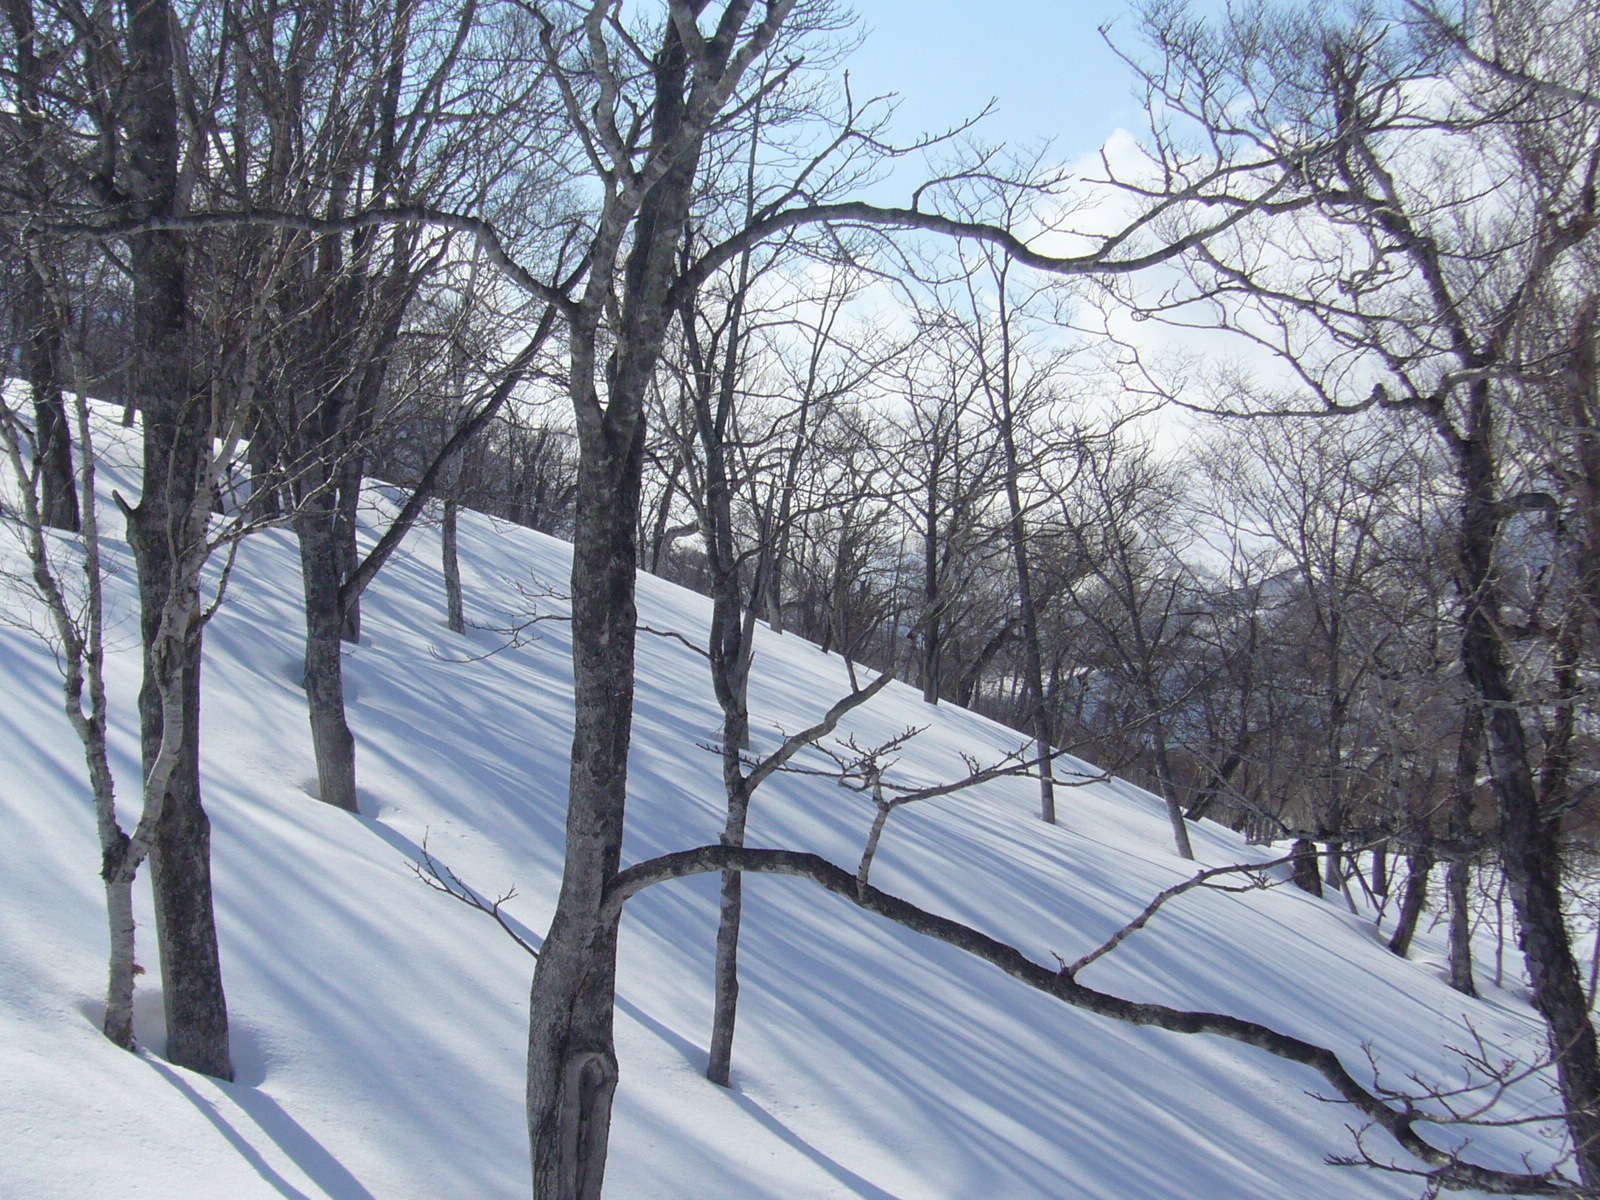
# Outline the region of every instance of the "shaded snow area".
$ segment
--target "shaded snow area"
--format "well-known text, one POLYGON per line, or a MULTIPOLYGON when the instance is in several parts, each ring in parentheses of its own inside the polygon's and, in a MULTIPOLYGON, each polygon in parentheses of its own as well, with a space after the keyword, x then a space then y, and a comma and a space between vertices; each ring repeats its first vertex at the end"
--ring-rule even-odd
MULTIPOLYGON (((444 630, 437 532, 419 529, 368 593, 362 644, 344 658, 362 794, 359 818, 317 803, 300 675, 300 586, 295 542, 285 530, 251 537, 206 641, 203 766, 238 1083, 225 1085, 166 1065, 148 883, 140 881, 139 1055, 114 1049, 95 1028, 106 952, 98 857, 81 751, 60 710, 59 674, 46 646, 22 628, 0 628, 0 829, 0 1195, 10 1200, 110 1196, 381 1200, 525 1197, 530 1189, 521 1093, 530 959, 487 918, 423 886, 410 869, 424 840, 440 862, 488 895, 518 889, 506 912, 535 943, 551 917, 559 879, 570 712, 569 626, 553 619, 528 628, 538 639, 489 655, 528 614, 523 589, 564 588, 567 545, 465 513, 460 544, 472 632, 460 639, 444 630)), ((733 1090, 703 1080, 717 883, 709 877, 652 888, 631 902, 623 925, 617 1029, 621 1069, 605 1194, 615 1200, 1165 1198, 1410 1197, 1417 1181, 1323 1163, 1352 1149, 1350 1110, 1318 1099, 1320 1077, 1237 1043, 1125 1026, 1065 1007, 957 951, 871 917, 803 880, 748 878, 733 1090)), ((1441 982, 1442 943, 1425 933, 1413 962, 1396 959, 1344 904, 1281 889, 1185 894, 1083 978, 1126 997, 1237 1014, 1334 1047, 1357 1074, 1403 1085, 1407 1073, 1454 1085, 1471 1026, 1497 1054, 1537 1056, 1542 1031, 1518 991, 1467 1000, 1441 982)), ((1059 828, 1036 820, 1037 784, 1009 778, 896 813, 873 871, 877 885, 1010 942, 1044 963, 1081 956, 1194 867, 1175 857, 1159 802, 1120 781, 1063 792, 1059 828)), ((715 840, 721 824, 715 707, 704 660, 676 641, 642 634, 625 861, 715 840)), ((1018 745, 1020 735, 894 684, 846 724, 864 745, 926 724, 900 756, 899 779, 927 784, 964 775, 963 752, 991 762, 1018 745)), ((872 815, 869 803, 824 779, 783 775, 756 796, 750 843, 814 850, 853 870, 872 815)), ((841 661, 762 629, 750 697, 758 750, 815 720, 848 686, 841 661)), ((131 557, 112 540, 114 751, 121 797, 135 795, 137 650, 131 557)), ((641 575, 641 622, 704 643, 709 601, 641 575)), ((1474 1133, 1473 1156, 1503 1167, 1548 1163, 1553 1146, 1529 1127, 1474 1133)), ((1196 854, 1212 865, 1270 856, 1206 822, 1195 828, 1196 854)), ((1507 1117, 1549 1105, 1548 1087, 1533 1079, 1505 1101, 1507 1117)), ((110 467, 104 484, 130 492, 131 472, 110 467)))

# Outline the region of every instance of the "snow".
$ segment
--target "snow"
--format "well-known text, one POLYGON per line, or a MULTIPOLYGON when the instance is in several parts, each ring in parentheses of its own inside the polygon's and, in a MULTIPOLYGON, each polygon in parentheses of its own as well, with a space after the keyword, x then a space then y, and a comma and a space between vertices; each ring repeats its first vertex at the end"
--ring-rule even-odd
MULTIPOLYGON (((49 650, 24 628, 0 627, 0 829, 0 1196, 15 1200, 94 1196, 287 1198, 517 1197, 530 1191, 521 1084, 530 959, 487 918, 426 888, 410 869, 422 847, 485 894, 518 891, 505 910, 535 944, 551 916, 559 878, 570 709, 569 627, 549 619, 520 647, 484 627, 457 638, 443 628, 437 532, 418 530, 368 593, 362 643, 345 657, 363 812, 355 817, 317 803, 299 673, 300 595, 296 549, 286 530, 252 536, 206 642, 203 767, 238 1082, 226 1085, 165 1064, 148 882, 140 881, 139 1055, 116 1050, 96 1030, 106 948, 97 852, 80 749, 60 710, 59 676, 49 650)), ((609 1198, 1143 1198, 1408 1197, 1416 1181, 1323 1163, 1351 1150, 1350 1111, 1318 1099, 1319 1076, 1235 1043, 1124 1026, 1063 1006, 957 951, 876 919, 799 879, 748 878, 733 1090, 703 1080, 717 881, 708 877, 652 888, 631 902, 623 927, 617 1029, 621 1070, 606 1187, 609 1198)), ((1442 982, 1443 945, 1426 933, 1412 962, 1387 953, 1368 918, 1286 888, 1237 894, 1189 892, 1083 978, 1126 997, 1237 1014, 1334 1047, 1359 1076, 1369 1048, 1386 1081, 1459 1081, 1468 1024, 1496 1050, 1530 1059, 1542 1049, 1542 1029, 1517 988, 1467 1000, 1442 982)), ((898 811, 873 869, 876 885, 1013 943, 1042 962, 1080 956, 1195 868, 1174 856, 1160 802, 1120 780, 1062 791, 1059 828, 1036 820, 1037 784, 1013 778, 898 811)), ((714 705, 704 660, 675 641, 642 633, 625 862, 715 840, 721 821, 714 705)), ((901 778, 929 783, 963 774, 962 751, 991 762, 1018 745, 1020 735, 894 684, 845 725, 865 744, 927 724, 901 755, 901 778)), ((459 540, 470 621, 504 629, 527 617, 517 584, 562 588, 570 567, 568 546, 464 512, 459 540)), ((814 850, 853 870, 872 815, 870 805, 824 780, 784 775, 757 794, 750 843, 814 850)), ((758 749, 815 720, 847 686, 843 664, 796 638, 761 629, 750 699, 758 749)), ((130 555, 112 540, 114 752, 121 796, 134 795, 138 666, 130 555)), ((640 621, 703 643, 709 601, 641 575, 640 621)), ((1473 1156, 1508 1168, 1549 1163, 1554 1146, 1530 1127, 1473 1132, 1473 1156)), ((1206 822, 1193 835, 1204 864, 1261 860, 1271 853, 1206 822)), ((1548 1084, 1536 1078, 1512 1092, 1503 1115, 1549 1107, 1548 1084)), ((135 491, 126 443, 114 447, 103 486, 135 491)))

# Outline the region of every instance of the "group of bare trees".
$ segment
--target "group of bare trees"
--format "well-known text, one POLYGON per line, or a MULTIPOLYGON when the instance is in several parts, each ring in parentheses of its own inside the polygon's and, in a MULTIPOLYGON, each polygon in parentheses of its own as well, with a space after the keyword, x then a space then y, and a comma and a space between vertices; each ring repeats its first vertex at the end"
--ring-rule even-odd
MULTIPOLYGON (((1030 162, 938 138, 896 146, 883 108, 837 83, 850 23, 824 2, 674 0, 638 15, 608 1, 397 0, 391 5, 4 0, 0 264, 7 337, 5 426, 34 588, 49 608, 100 809, 114 948, 107 1034, 131 1045, 131 874, 150 853, 173 1061, 230 1075, 200 779, 201 633, 226 581, 206 564, 254 528, 281 524, 298 537, 306 594, 305 690, 322 801, 358 808, 356 746, 343 709, 342 645, 359 639, 359 598, 408 530, 443 501, 445 623, 465 628, 454 524, 461 503, 571 538, 575 711, 564 880, 530 997, 528 1113, 537 1197, 598 1197, 617 1068, 612 1043, 617 921, 639 887, 711 869, 723 872, 710 1077, 725 1084, 733 1056, 742 870, 797 873, 1104 1015, 1239 1038, 1312 1065, 1447 1184, 1559 1190, 1559 1178, 1487 1174, 1441 1154, 1329 1053, 1255 1026, 1110 998, 870 886, 813 857, 744 847, 753 792, 894 675, 1014 725, 1026 747, 967 782, 1024 772, 1038 779, 1043 820, 1071 822, 1056 760, 1066 750, 1140 779, 1163 799, 1180 856, 1202 816, 1296 847, 1298 883, 1388 900, 1393 859, 1409 863, 1390 944, 1406 954, 1438 864, 1445 864, 1455 986, 1472 992, 1469 897, 1474 866, 1506 879, 1585 1186, 1600 1187, 1600 1061, 1563 907, 1563 864, 1587 849, 1595 748, 1582 694, 1600 645, 1600 458, 1595 350, 1599 18, 1584 4, 1484 3, 1467 25, 1419 2, 1319 17, 1257 6, 1206 23, 1176 4, 1148 5, 1135 66, 1155 116, 1143 169, 1097 180, 1127 218, 1054 257, 1021 235, 1067 229, 1082 186, 1030 162), (639 568, 701 588, 713 598, 708 681, 720 707, 727 824, 720 845, 622 869, 639 568), (119 400, 144 433, 140 500, 121 502, 141 588, 143 820, 130 838, 110 806, 97 609, 69 604, 61 568, 77 531, 98 593, 99 532, 87 395, 119 400), (878 671, 772 757, 749 759, 748 683, 760 622, 878 671), (1158 353, 1121 316, 1242 346, 1257 371, 1158 353), (913 152, 938 163, 905 208, 859 202, 857 188, 913 152), (398 515, 362 542, 362 482, 374 474, 402 487, 398 515), (1227 415, 1173 437, 1158 402, 1227 415)), ((879 747, 834 757, 886 814, 917 795, 886 781, 879 747)))
MULTIPOLYGON (((31 420, 5 406, 20 484, 37 502, 23 506, 35 581, 44 598, 75 595, 45 528, 102 536, 87 462, 68 396, 120 400, 144 435, 137 504, 118 497, 139 579, 145 674, 139 703, 146 815, 131 843, 110 821, 103 836, 106 884, 127 888, 147 849, 152 866, 171 1058, 184 1065, 229 1078, 228 1026, 211 900, 209 831, 200 791, 201 632, 226 580, 204 581, 208 560, 251 529, 282 522, 298 535, 306 583, 306 690, 322 800, 355 809, 355 758, 340 686, 340 638, 357 636, 359 594, 406 527, 401 521, 364 561, 357 553, 357 504, 367 456, 420 379, 452 368, 448 353, 406 357, 432 312, 469 287, 459 232, 418 221, 361 222, 375 208, 438 205, 495 213, 508 241, 530 226, 517 204, 541 163, 523 162, 513 141, 485 136, 513 111, 523 136, 538 136, 537 70, 525 70, 502 14, 478 3, 351 8, 334 5, 83 5, 8 2, 4 51, 6 216, 3 221, 7 370, 31 395, 31 420)), ((477 397, 456 420, 484 422, 506 403, 508 382, 527 372, 493 346, 455 374, 456 393, 477 397)), ((59 639, 92 694, 99 653, 96 610, 55 603, 59 639)), ((131 909, 114 952, 106 1031, 128 1045, 132 954, 131 909)), ((109 805, 110 774, 96 769, 103 694, 84 725, 92 776, 109 805)), ((479 287, 472 303, 502 315, 500 300, 479 287)), ((89 588, 98 606, 100 556, 91 552, 89 588)), ((87 715, 69 694, 69 717, 87 715)))

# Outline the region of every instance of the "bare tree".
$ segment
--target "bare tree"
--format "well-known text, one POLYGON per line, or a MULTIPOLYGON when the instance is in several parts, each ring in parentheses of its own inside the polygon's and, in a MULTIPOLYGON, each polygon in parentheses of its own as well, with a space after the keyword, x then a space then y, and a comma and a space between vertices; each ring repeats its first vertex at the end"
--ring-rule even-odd
POLYGON ((1102 700, 1148 744, 1154 760, 1157 789, 1164 800, 1179 856, 1193 859, 1168 729, 1180 690, 1192 685, 1179 671, 1193 646, 1190 631, 1199 614, 1195 581, 1183 558, 1185 535, 1178 531, 1186 484, 1176 464, 1160 463, 1149 448, 1133 446, 1116 431, 1088 443, 1081 452, 1082 464, 1073 485, 1059 495, 1059 521, 1082 568, 1066 584, 1074 607, 1083 617, 1090 644, 1080 649, 1081 661, 1096 662, 1104 682, 1129 696, 1133 705, 1116 705, 1110 692, 1102 700))
MULTIPOLYGON (((537 72, 522 71, 516 49, 491 52, 477 3, 410 4, 351 17, 330 3, 263 13, 235 33, 237 63, 228 82, 233 133, 216 157, 229 166, 213 183, 218 208, 316 213, 328 221, 395 203, 501 210, 506 197, 495 193, 515 143, 491 154, 490 126, 515 120, 537 127, 537 72)), ((305 682, 320 799, 343 809, 357 809, 355 743, 345 715, 341 641, 358 640, 360 595, 422 504, 409 505, 377 553, 364 561, 357 547, 357 511, 370 441, 401 398, 391 373, 408 319, 425 289, 478 289, 479 271, 462 264, 458 237, 415 219, 376 227, 285 234, 268 226, 243 226, 229 232, 251 252, 276 257, 274 371, 259 403, 252 444, 261 488, 285 495, 300 548, 306 610, 305 682)), ((460 396, 460 427, 505 401, 486 355, 482 399, 460 396)), ((440 372, 462 362, 438 341, 440 372)), ((430 483, 454 468, 447 464, 420 475, 430 483)), ((527 162, 527 176, 537 175, 544 164, 527 162)), ((503 237, 521 227, 500 221, 503 237)), ((527 365, 502 368, 513 378, 527 365)), ((465 391, 465 372, 453 372, 465 391)))
MULTIPOLYGON (((233 550, 243 530, 235 526, 209 532, 209 495, 187 515, 188 550, 174 562, 173 592, 161 615, 152 656, 159 666, 151 682, 160 708, 164 733, 160 748, 141 779, 139 819, 130 833, 119 821, 106 737, 112 715, 104 679, 104 567, 95 492, 96 458, 89 405, 81 390, 75 396, 81 538, 78 545, 65 544, 49 534, 43 499, 49 494, 44 463, 28 461, 24 422, 0 397, 0 433, 21 500, 16 519, 31 570, 27 598, 45 608, 50 643, 63 674, 63 708, 83 748, 100 845, 109 932, 107 993, 102 1028, 108 1038, 125 1049, 134 1049, 133 1000, 136 973, 133 883, 156 844, 174 772, 182 760, 182 740, 189 693, 182 667, 203 626, 221 602, 233 550), (201 604, 202 570, 217 545, 227 544, 230 556, 212 597, 201 604), (82 585, 73 585, 62 566, 81 558, 82 585)), ((239 445, 236 427, 205 466, 211 485, 222 479, 239 445)))
MULTIPOLYGON (((32 394, 34 457, 40 471, 42 519, 51 527, 75 531, 79 521, 68 415, 63 394, 66 359, 66 335, 56 303, 52 302, 45 257, 61 257, 62 247, 47 248, 36 239, 30 244, 12 244, 6 256, 16 271, 15 292, 10 308, 25 376, 32 394)), ((40 209, 50 202, 49 192, 60 178, 51 161, 61 153, 62 126, 48 76, 48 45, 41 45, 39 24, 29 0, 6 0, 5 15, 10 34, 8 74, 15 102, 15 116, 3 134, 10 186, 40 209)))
MULTIPOLYGON (((1183 163, 1192 131, 1237 155, 1235 203, 1258 201, 1263 186, 1280 190, 1235 237, 1212 239, 1193 261, 1192 284, 1151 309, 1205 316, 1285 363, 1290 375, 1273 409, 1341 413, 1383 403, 1413 409, 1430 425, 1450 463, 1455 497, 1460 660, 1482 711, 1498 820, 1496 838, 1518 921, 1535 1003, 1547 1025, 1582 1179, 1600 1185, 1600 1057, 1561 905, 1560 817, 1568 780, 1558 719, 1570 702, 1556 692, 1554 757, 1541 753, 1509 636, 1515 617, 1506 555, 1520 516, 1545 504, 1517 463, 1511 414, 1523 383, 1543 371, 1524 335, 1551 303, 1571 313, 1569 282, 1597 225, 1593 180, 1600 157, 1600 114, 1592 104, 1596 32, 1588 6, 1509 4, 1486 7, 1470 35, 1424 5, 1325 20, 1256 8, 1208 26, 1171 7, 1149 10, 1153 65, 1146 73, 1153 106, 1170 115, 1154 150, 1167 165, 1183 163), (1265 238, 1278 252, 1259 254, 1265 238)), ((1237 410, 1249 403, 1241 390, 1219 401, 1237 410)))
POLYGON ((979 407, 980 387, 971 353, 936 318, 919 322, 917 347, 895 374, 890 396, 904 404, 903 416, 890 409, 882 419, 896 434, 886 450, 899 481, 891 493, 921 544, 920 647, 919 674, 924 700, 932 705, 956 691, 956 682, 973 663, 961 660, 962 636, 983 598, 977 579, 996 570, 996 559, 1005 552, 1005 524, 995 518, 996 499, 1002 488, 1001 449, 979 407))

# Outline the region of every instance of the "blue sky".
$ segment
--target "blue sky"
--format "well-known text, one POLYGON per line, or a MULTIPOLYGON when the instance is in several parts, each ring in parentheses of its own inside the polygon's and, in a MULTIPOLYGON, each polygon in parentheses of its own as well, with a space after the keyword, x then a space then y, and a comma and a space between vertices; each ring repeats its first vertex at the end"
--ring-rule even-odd
POLYGON ((1134 45, 1134 17, 1124 0, 854 0, 869 37, 849 63, 857 95, 898 92, 902 100, 893 129, 902 139, 924 130, 943 129, 979 111, 993 97, 999 108, 979 129, 984 139, 1028 147, 1052 138, 1058 160, 1068 160, 1097 149, 1118 126, 1136 130, 1143 124, 1130 70, 1109 50, 1096 27, 1115 20, 1124 45, 1134 45))

